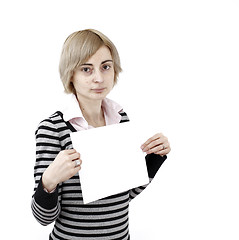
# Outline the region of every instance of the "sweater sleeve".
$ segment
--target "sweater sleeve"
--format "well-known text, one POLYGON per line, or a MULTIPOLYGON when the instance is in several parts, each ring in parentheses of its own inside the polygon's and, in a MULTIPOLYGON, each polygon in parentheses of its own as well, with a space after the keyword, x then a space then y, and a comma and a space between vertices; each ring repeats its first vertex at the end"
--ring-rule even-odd
POLYGON ((162 156, 154 154, 149 154, 145 157, 147 168, 149 180, 149 183, 145 185, 135 188, 134 188, 129 191, 130 201, 133 199, 143 191, 151 182, 155 176, 157 172, 163 163, 167 158, 167 156, 162 156))
POLYGON ((55 221, 58 216, 60 212, 60 197, 58 193, 60 188, 58 186, 53 193, 49 193, 45 192, 43 187, 42 180, 42 175, 46 169, 51 163, 55 158, 60 151, 61 151, 61 147, 59 139, 59 135, 57 130, 55 127, 53 122, 49 119, 48 119, 41 122, 36 132, 36 160, 34 168, 34 176, 35 182, 34 193, 32 199, 31 206, 34 217, 43 225, 47 225, 55 221))

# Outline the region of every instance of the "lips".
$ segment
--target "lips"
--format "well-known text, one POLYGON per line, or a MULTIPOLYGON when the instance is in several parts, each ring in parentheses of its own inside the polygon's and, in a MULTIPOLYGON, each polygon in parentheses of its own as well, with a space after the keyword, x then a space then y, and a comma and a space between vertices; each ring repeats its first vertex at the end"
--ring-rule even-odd
POLYGON ((104 88, 95 88, 91 90, 95 92, 97 93, 100 93, 104 91, 106 89, 104 88))

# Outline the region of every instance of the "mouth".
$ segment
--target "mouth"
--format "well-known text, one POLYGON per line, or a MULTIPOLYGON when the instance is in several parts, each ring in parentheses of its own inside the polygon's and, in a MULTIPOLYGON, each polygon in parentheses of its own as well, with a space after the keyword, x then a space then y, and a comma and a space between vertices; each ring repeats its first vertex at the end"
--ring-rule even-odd
POLYGON ((93 92, 97 93, 101 93, 107 88, 95 88, 90 90, 94 91, 93 92))

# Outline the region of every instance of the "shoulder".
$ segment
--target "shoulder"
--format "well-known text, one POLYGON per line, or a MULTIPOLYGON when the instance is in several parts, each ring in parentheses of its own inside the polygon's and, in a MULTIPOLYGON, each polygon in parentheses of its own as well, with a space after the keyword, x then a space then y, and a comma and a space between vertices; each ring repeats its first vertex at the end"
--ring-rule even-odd
POLYGON ((124 110, 122 110, 118 113, 121 115, 121 119, 120 123, 127 122, 129 121, 129 117, 128 116, 124 110))
POLYGON ((105 98, 102 103, 102 106, 107 115, 114 119, 114 118, 118 119, 120 114, 120 117, 122 118, 119 119, 120 123, 124 122, 129 121, 128 115, 127 115, 122 106, 113 100, 108 98, 105 98))
POLYGON ((57 111, 49 117, 40 122, 36 131, 35 132, 35 138, 38 146, 48 146, 53 144, 62 149, 72 148, 70 136, 70 134, 72 131, 64 120, 63 117, 63 113, 59 111, 57 111))
POLYGON ((58 111, 56 112, 47 118, 43 120, 39 123, 38 127, 35 133, 36 134, 43 131, 52 132, 58 132, 58 129, 64 125, 63 115, 62 112, 58 111))

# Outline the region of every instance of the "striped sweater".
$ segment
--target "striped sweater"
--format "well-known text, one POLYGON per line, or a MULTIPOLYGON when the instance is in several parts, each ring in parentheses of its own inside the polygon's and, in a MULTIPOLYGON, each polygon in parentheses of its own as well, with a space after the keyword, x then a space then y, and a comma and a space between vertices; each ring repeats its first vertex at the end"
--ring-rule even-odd
MULTIPOLYGON (((34 169, 35 187, 31 205, 33 214, 37 221, 43 225, 47 225, 55 221, 53 230, 50 234, 49 239, 102 240, 125 240, 129 239, 128 218, 128 214, 129 202, 145 189, 147 185, 136 188, 87 204, 83 204, 83 200, 79 175, 78 173, 68 180, 59 184, 53 193, 48 193, 44 191, 41 178, 44 171, 55 158, 60 151, 73 148, 70 136, 71 132, 76 131, 69 122, 65 122, 61 112, 57 112, 40 123, 36 133, 36 161, 34 169)), ((154 154, 146 155, 146 162, 150 181, 151 180, 166 158, 154 154)), ((121 123, 129 121, 126 113, 121 112, 121 123)))

